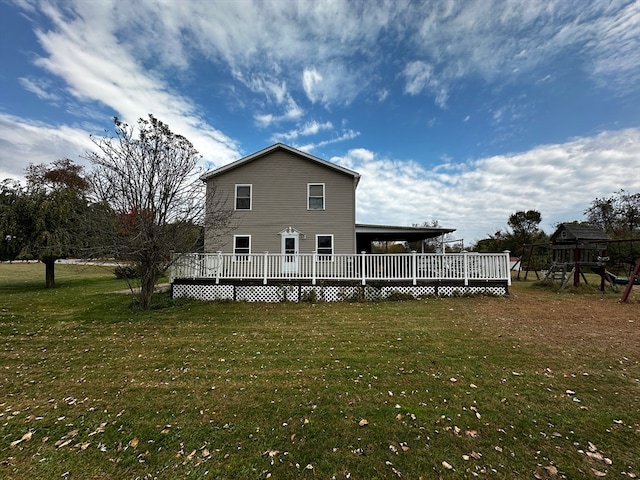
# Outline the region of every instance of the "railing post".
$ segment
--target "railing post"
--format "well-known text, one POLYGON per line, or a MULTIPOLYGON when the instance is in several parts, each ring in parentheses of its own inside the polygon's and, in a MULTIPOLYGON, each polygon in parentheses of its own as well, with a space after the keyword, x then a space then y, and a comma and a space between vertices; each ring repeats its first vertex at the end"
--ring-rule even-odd
POLYGON ((504 251, 505 259, 506 277, 508 287, 512 285, 511 280, 510 259, 510 253, 509 249, 504 251))
POLYGON ((220 273, 222 269, 223 266, 223 262, 222 251, 217 251, 217 256, 218 258, 216 271, 215 276, 216 274, 216 284, 220 284, 220 273))
POLYGON ((417 283, 417 253, 414 249, 412 252, 412 267, 413 285, 415 286, 417 283))
POLYGON ((464 283, 465 287, 468 286, 469 282, 468 261, 468 253, 464 251, 463 256, 463 261, 464 279, 464 283))
POLYGON ((266 285, 268 281, 268 251, 264 251, 264 255, 263 276, 263 284, 266 285))
POLYGON ((312 285, 316 285, 316 265, 318 260, 317 257, 317 253, 314 249, 313 253, 312 264, 312 285))
POLYGON ((366 285, 366 272, 365 274, 366 265, 365 267, 366 261, 366 256, 365 258, 366 252, 362 250, 361 255, 361 267, 362 285, 366 285))

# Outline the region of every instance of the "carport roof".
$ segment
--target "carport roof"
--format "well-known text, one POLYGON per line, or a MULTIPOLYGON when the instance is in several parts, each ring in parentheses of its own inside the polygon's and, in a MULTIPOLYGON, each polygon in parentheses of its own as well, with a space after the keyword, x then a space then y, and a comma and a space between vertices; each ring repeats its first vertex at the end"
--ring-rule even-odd
POLYGON ((356 236, 359 241, 402 241, 413 242, 436 237, 445 234, 455 232, 454 228, 430 227, 417 227, 397 226, 383 225, 361 224, 356 224, 355 227, 356 236))

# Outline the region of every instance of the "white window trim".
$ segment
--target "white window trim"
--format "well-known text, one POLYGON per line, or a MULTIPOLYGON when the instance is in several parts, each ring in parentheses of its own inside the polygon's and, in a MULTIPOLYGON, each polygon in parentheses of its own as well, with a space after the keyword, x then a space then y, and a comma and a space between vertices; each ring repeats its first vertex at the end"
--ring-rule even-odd
MULTIPOLYGON (((325 183, 308 183, 307 186, 307 210, 312 211, 322 211, 326 210, 326 187, 325 183), (311 200, 310 190, 311 186, 317 186, 320 185, 323 187, 323 208, 321 209, 314 208, 310 208, 310 198, 311 200)), ((313 198, 317 198, 319 197, 315 197, 313 198)))
POLYGON ((253 193, 253 189, 252 184, 235 184, 234 193, 234 210, 239 211, 251 211, 253 206, 253 198, 252 200, 253 193), (249 187, 250 189, 249 202, 250 202, 249 207, 248 209, 238 209, 237 207, 238 195, 238 187, 249 187))
POLYGON ((251 253, 252 235, 233 235, 233 261, 251 261, 251 253), (236 239, 240 237, 249 239, 249 253, 236 253, 236 239), (247 255, 247 258, 237 258, 239 257, 243 257, 247 255))
POLYGON ((332 262, 334 261, 335 247, 335 240, 333 234, 316 234, 315 243, 315 250, 318 256, 319 261, 332 262), (319 247, 318 243, 319 237, 331 237, 331 254, 323 254, 319 252, 319 247))

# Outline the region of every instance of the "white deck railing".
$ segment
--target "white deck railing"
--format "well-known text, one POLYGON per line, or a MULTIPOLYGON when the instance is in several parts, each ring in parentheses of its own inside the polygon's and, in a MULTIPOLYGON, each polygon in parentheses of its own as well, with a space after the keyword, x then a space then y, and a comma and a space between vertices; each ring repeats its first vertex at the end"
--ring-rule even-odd
POLYGON ((178 279, 213 279, 218 283, 227 280, 261 280, 265 285, 270 281, 302 280, 309 281, 314 285, 319 281, 328 280, 339 280, 360 281, 363 285, 373 281, 411 281, 415 286, 419 281, 430 280, 463 280, 465 285, 474 280, 501 280, 511 284, 509 252, 497 253, 421 254, 417 253, 397 254, 337 254, 329 255, 309 254, 287 255, 269 253, 244 255, 224 254, 219 252, 212 254, 176 254, 171 271, 171 281, 178 279))

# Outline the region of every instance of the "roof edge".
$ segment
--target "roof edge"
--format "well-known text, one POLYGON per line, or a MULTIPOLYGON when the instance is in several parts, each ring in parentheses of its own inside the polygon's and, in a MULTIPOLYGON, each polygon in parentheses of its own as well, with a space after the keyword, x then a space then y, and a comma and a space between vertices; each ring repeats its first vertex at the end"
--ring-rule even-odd
POLYGON ((349 169, 302 151, 282 143, 277 143, 230 163, 206 172, 199 177, 201 181, 205 182, 212 178, 222 174, 227 171, 231 170, 256 159, 279 149, 284 150, 324 166, 354 177, 356 185, 359 183, 360 177, 359 173, 349 169))

